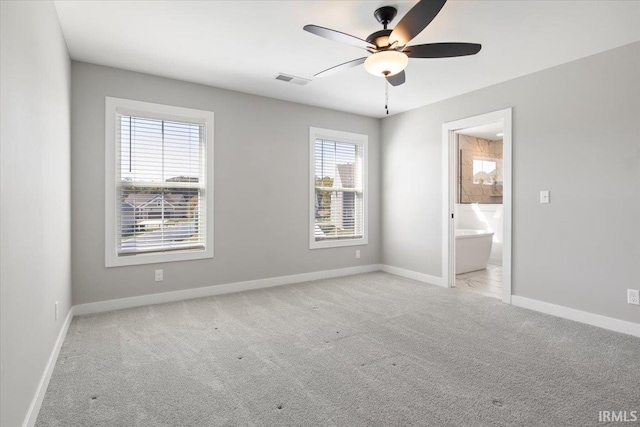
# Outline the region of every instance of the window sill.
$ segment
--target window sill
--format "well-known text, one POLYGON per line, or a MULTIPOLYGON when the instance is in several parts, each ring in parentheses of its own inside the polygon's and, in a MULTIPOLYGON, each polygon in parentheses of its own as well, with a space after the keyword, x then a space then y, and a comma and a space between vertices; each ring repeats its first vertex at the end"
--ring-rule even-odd
POLYGON ((203 250, 189 250, 172 252, 140 254, 136 255, 118 256, 115 254, 106 257, 105 262, 105 268, 114 267, 138 265, 161 263, 194 260, 213 258, 213 249, 207 249, 203 250))
POLYGON ((310 249, 315 249, 332 248, 339 247, 354 246, 367 245, 369 240, 365 237, 361 238, 352 238, 346 239, 326 240, 316 241, 314 240, 310 242, 310 249))

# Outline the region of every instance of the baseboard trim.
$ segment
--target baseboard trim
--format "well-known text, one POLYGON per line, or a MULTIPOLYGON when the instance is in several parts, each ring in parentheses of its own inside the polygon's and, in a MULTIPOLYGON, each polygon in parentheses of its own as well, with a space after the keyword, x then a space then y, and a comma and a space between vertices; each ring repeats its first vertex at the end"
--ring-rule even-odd
POLYGON ((184 290, 161 293, 82 304, 74 305, 74 315, 78 316, 149 305, 172 302, 190 299, 238 292, 272 287, 316 280, 333 278, 382 270, 379 264, 369 265, 322 271, 254 280, 195 288, 184 290))
POLYGON ((23 423, 23 427, 33 427, 35 424, 49 384, 55 365, 63 343, 72 320, 74 316, 74 307, 71 307, 60 331, 51 353, 35 394, 23 423))
POLYGON ((582 311, 541 301, 519 296, 512 295, 512 304, 516 306, 532 310, 578 322, 638 337, 640 337, 640 324, 582 311))
POLYGON ((431 284, 443 287, 447 287, 447 286, 442 277, 433 276, 426 274, 404 269, 388 265, 382 265, 381 270, 388 273, 396 275, 431 284))

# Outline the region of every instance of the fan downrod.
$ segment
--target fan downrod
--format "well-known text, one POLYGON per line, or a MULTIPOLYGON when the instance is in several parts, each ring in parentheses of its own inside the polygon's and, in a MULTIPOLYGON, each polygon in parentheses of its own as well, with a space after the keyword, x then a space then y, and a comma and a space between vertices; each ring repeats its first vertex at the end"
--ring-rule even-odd
POLYGON ((385 30, 387 29, 387 25, 393 20, 397 13, 397 9, 391 6, 386 6, 378 8, 374 13, 374 16, 378 22, 382 24, 385 30))

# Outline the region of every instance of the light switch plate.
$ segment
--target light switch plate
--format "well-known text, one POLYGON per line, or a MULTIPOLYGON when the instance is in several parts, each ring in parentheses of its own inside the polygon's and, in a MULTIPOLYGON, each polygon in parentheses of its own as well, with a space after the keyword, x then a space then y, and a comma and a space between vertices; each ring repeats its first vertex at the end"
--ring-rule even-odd
POLYGON ((544 191, 540 191, 540 203, 542 204, 546 204, 550 203, 550 191, 548 190, 542 190, 544 191))

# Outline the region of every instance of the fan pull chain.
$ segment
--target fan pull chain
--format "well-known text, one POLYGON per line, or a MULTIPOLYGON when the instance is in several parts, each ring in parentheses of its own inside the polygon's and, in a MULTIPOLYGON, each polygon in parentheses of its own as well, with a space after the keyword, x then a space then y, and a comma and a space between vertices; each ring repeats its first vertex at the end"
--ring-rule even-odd
POLYGON ((388 92, 389 84, 386 78, 384 79, 385 85, 385 108, 387 116, 389 114, 388 103, 388 92))

